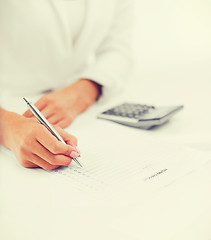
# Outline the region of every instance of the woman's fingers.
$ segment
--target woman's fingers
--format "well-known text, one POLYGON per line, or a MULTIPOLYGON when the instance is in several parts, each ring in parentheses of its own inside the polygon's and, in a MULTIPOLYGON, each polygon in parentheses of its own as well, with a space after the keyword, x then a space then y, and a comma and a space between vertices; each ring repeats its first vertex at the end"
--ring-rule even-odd
POLYGON ((69 157, 64 155, 58 154, 54 154, 49 151, 44 147, 37 142, 36 146, 34 146, 34 150, 33 153, 52 165, 61 165, 68 166, 71 162, 72 160, 69 155, 69 157))
POLYGON ((64 118, 62 117, 64 116, 58 115, 51 115, 48 119, 48 120, 51 124, 55 125, 64 118))
MULTIPOLYGON (((35 154, 31 153, 29 157, 30 158, 30 162, 31 162, 36 165, 44 169, 49 171, 50 170, 56 169, 57 168, 61 166, 59 165, 53 165, 47 162, 35 154)), ((25 164, 22 166, 27 167, 25 164)))
POLYGON ((67 119, 62 119, 54 123, 55 125, 63 129, 67 127, 72 123, 73 119, 68 118, 70 119, 65 118, 67 119))
POLYGON ((37 168, 41 167, 31 162, 26 160, 27 161, 23 161, 22 165, 27 168, 37 168))
MULTIPOLYGON (((28 148, 29 147, 28 152, 23 159, 27 159, 22 165, 29 167, 40 167, 46 170, 51 170, 56 168, 60 166, 68 166, 72 160, 71 153, 77 153, 78 151, 75 146, 77 145, 77 139, 64 131, 61 128, 55 127, 58 132, 64 140, 66 144, 63 143, 56 138, 46 127, 42 125, 38 125, 37 130, 30 134, 32 139, 34 138, 34 141, 26 141, 29 143, 28 148)), ((45 107, 42 113, 47 116, 50 112, 45 107)))
POLYGON ((36 136, 37 141, 49 151, 54 154, 62 154, 68 156, 70 156, 71 153, 74 149, 75 151, 74 147, 67 144, 65 144, 60 141, 54 136, 50 133, 50 132, 46 127, 42 126, 42 131, 39 131, 36 136))
POLYGON ((45 118, 49 120, 50 117, 54 115, 54 109, 52 107, 48 106, 47 106, 41 110, 40 111, 43 115, 45 118))
POLYGON ((56 127, 56 129, 57 131, 67 144, 73 146, 73 147, 77 146, 77 142, 78 142, 76 137, 70 134, 63 130, 59 127, 56 127))
POLYGON ((45 126, 39 123, 37 119, 26 118, 22 116, 12 114, 7 120, 8 124, 8 136, 6 146, 14 152, 17 158, 22 165, 26 167, 40 167, 49 170, 65 165, 65 166, 69 165, 72 160, 71 156, 75 153, 77 153, 75 146, 76 141, 74 137, 68 134, 65 134, 63 130, 59 129, 60 134, 66 143, 63 143, 56 138, 45 126))
POLYGON ((73 153, 77 154, 78 152, 75 146, 77 145, 77 139, 64 131, 61 128, 55 127, 58 132, 67 144, 65 144, 60 141, 43 125, 39 124, 36 131, 33 131, 34 135, 30 134, 33 140, 28 139, 26 142, 28 147, 24 146, 24 157, 21 159, 27 159, 27 162, 24 163, 26 167, 34 167, 38 166, 47 170, 50 170, 58 167, 59 166, 67 166, 71 163, 72 159, 73 153), (29 163, 30 160, 32 164, 29 163))
MULTIPOLYGON (((43 111, 46 106, 47 106, 47 102, 42 98, 38 100, 35 104, 35 106, 40 110, 38 111, 43 111)), ((33 113, 29 110, 27 110, 23 115, 23 116, 28 118, 33 117, 34 117, 33 113)))

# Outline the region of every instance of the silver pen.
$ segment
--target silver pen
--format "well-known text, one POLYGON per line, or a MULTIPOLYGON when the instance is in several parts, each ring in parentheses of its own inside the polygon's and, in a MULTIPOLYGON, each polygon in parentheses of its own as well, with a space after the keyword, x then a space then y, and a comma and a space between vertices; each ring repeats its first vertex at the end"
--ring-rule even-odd
MULTIPOLYGON (((38 109, 30 102, 25 98, 23 98, 27 104, 28 107, 34 115, 40 122, 42 124, 55 136, 58 140, 65 144, 66 144, 65 142, 59 134, 48 121, 38 109)), ((81 168, 83 166, 80 163, 77 158, 72 158, 81 168)))

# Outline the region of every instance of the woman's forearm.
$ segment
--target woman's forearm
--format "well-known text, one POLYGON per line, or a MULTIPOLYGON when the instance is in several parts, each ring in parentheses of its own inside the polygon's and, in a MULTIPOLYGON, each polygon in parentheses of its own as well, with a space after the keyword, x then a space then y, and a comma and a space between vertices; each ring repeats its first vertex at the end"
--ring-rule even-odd
POLYGON ((18 114, 11 112, 8 111, 0 107, 0 144, 6 147, 8 147, 7 144, 7 140, 8 136, 7 133, 9 126, 9 122, 17 115, 18 117, 18 114))
POLYGON ((4 145, 5 131, 6 124, 6 120, 8 112, 2 108, 0 108, 0 144, 3 145, 4 145))

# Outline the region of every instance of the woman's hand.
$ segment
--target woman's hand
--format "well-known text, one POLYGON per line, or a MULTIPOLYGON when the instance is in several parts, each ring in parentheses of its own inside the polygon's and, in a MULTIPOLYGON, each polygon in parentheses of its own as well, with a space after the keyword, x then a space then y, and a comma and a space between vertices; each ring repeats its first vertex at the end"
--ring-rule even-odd
POLYGON ((72 160, 71 156, 74 157, 78 157, 79 155, 77 148, 76 149, 77 142, 76 138, 65 132, 59 128, 55 128, 67 144, 62 143, 47 130, 46 127, 39 123, 37 119, 33 118, 26 118, 15 113, 7 112, 1 120, 2 125, 0 126, 4 129, 2 139, 3 139, 2 144, 6 147, 12 150, 21 164, 25 167, 40 167, 46 170, 51 170, 59 167, 60 166, 66 166, 70 164, 72 160))
MULTIPOLYGON (((93 82, 85 79, 82 79, 70 86, 61 90, 49 93, 45 95, 36 102, 35 105, 38 108, 51 124, 64 128, 70 125, 73 120, 82 112, 84 111, 95 101, 99 94, 99 86, 93 82)), ((22 115, 28 118, 34 117, 30 110, 28 110, 22 115)))

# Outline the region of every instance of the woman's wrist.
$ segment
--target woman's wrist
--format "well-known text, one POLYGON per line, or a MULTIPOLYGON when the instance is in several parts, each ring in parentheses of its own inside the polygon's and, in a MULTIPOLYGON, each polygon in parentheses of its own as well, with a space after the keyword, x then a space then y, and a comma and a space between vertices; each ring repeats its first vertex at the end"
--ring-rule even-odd
POLYGON ((71 112, 75 111, 74 114, 77 115, 84 111, 91 105, 96 101, 99 96, 100 92, 100 88, 99 85, 92 81, 87 79, 81 79, 76 82, 63 90, 63 93, 67 96, 71 96, 70 101, 75 104, 73 105, 76 107, 72 108, 71 106, 71 112), (74 100, 73 98, 74 95, 74 100))
POLYGON ((89 79, 81 79, 76 82, 76 85, 82 88, 83 90, 84 88, 83 94, 87 96, 86 97, 90 99, 91 102, 93 102, 97 100, 100 96, 101 94, 101 90, 102 86, 93 81, 89 79))
POLYGON ((13 119, 18 119, 16 118, 21 116, 17 114, 16 113, 5 110, 1 108, 0 109, 0 144, 8 148, 10 148, 9 145, 9 131, 11 130, 12 122, 15 120, 13 119))
POLYGON ((94 93, 93 95, 95 100, 98 100, 100 96, 102 93, 102 85, 101 85, 94 81, 89 79, 81 79, 78 81, 84 82, 88 84, 90 88, 93 88, 91 89, 95 92, 94 93))

